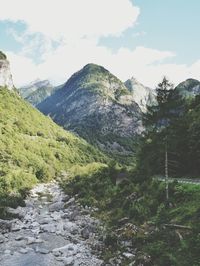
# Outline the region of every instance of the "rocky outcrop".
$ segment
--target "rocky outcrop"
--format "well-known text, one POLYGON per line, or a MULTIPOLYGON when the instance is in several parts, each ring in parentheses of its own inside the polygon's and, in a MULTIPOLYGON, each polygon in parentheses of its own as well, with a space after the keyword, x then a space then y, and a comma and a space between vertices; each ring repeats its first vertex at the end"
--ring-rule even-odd
POLYGON ((10 90, 13 90, 14 88, 12 77, 10 69, 10 65, 8 60, 7 59, 6 55, 4 55, 1 51, 0 53, 0 87, 5 87, 10 90))
POLYGON ((107 70, 99 65, 89 64, 73 75, 66 83, 66 84, 50 97, 37 106, 43 113, 52 117, 55 122, 67 129, 75 132, 87 140, 101 148, 108 151, 125 154, 129 151, 131 145, 127 142, 127 137, 132 139, 142 132, 141 114, 141 110, 136 102, 135 102, 131 93, 121 81, 107 70))
POLYGON ((128 88, 132 95, 134 100, 139 106, 143 112, 146 112, 147 105, 151 105, 155 104, 156 100, 156 94, 154 90, 150 88, 145 86, 140 83, 133 77, 132 78, 128 80, 125 82, 125 86, 128 88))

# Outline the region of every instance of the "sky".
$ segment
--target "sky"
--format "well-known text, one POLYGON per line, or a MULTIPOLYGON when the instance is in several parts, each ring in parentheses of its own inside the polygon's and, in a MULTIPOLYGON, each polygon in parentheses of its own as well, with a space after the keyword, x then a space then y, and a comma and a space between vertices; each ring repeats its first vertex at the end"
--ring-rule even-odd
POLYGON ((89 63, 95 63, 103 66, 123 81, 125 81, 133 76, 142 83, 147 86, 154 88, 165 74, 175 85, 188 78, 200 79, 200 36, 199 32, 200 18, 200 0, 69 0, 0 0, 1 11, 0 16, 0 50, 6 53, 10 63, 15 85, 19 87, 31 82, 36 79, 48 79, 55 85, 63 83, 74 73, 89 63))

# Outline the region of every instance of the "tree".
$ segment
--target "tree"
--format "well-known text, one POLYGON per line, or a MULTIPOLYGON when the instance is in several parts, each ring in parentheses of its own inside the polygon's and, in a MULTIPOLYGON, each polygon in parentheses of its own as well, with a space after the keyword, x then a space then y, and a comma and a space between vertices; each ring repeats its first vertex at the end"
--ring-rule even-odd
MULTIPOLYGON (((168 201, 169 197, 168 184, 169 169, 168 142, 168 128, 172 120, 177 113, 176 109, 176 105, 174 105, 173 101, 174 95, 173 91, 173 86, 165 76, 162 81, 158 85, 156 89, 157 94, 156 101, 157 99, 157 104, 153 106, 148 106, 147 112, 144 116, 143 122, 146 129, 146 136, 150 142, 154 139, 154 144, 150 147, 154 149, 154 145, 158 149, 157 143, 159 143, 160 149, 162 150, 164 161, 164 170, 166 186, 166 200, 168 201)), ((155 150, 152 152, 156 152, 155 150)))

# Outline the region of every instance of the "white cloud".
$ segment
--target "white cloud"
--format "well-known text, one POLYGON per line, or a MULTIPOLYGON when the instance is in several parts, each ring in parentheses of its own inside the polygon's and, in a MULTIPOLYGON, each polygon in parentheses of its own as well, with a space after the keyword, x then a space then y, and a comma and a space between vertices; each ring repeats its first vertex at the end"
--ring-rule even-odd
POLYGON ((54 40, 58 40, 61 38, 65 40, 78 39, 85 37, 96 37, 121 34, 126 28, 133 26, 139 14, 139 8, 134 6, 129 0, 52 0, 20 0, 16 1, 10 0, 0 0, 1 8, 4 12, 0 12, 0 20, 4 20, 8 19, 14 21, 24 21, 28 26, 28 32, 31 33, 39 32, 49 37, 54 40))
POLYGON ((24 56, 15 54, 12 52, 6 52, 6 54, 10 62, 11 70, 12 73, 15 86, 20 86, 26 84, 31 82, 29 81, 35 80, 40 74, 37 69, 38 69, 34 62, 29 58, 24 56))
POLYGON ((15 84, 19 85, 27 83, 39 77, 43 79, 47 78, 58 84, 66 81, 73 73, 81 68, 88 63, 94 63, 102 65, 112 72, 114 74, 124 81, 134 75, 137 79, 146 85, 154 88, 164 75, 166 75, 176 84, 190 77, 200 79, 200 61, 197 62, 190 66, 172 63, 165 63, 165 59, 169 59, 175 57, 174 53, 167 51, 159 51, 143 47, 138 47, 132 51, 124 48, 119 50, 118 52, 114 54, 108 49, 104 47, 96 46, 93 42, 82 40, 79 46, 75 46, 66 44, 58 47, 54 52, 45 54, 45 61, 39 64, 35 64, 32 60, 25 56, 16 55, 12 53, 8 53, 8 57, 11 63, 15 84))
POLYGON ((130 0, 22 0, 0 0, 1 9, 4 11, 0 13, 0 20, 22 21, 27 25, 27 29, 22 33, 12 31, 10 32, 17 41, 21 43, 22 48, 20 53, 7 52, 11 64, 14 81, 17 86, 27 83, 37 78, 47 78, 58 84, 66 81, 73 73, 81 68, 86 64, 91 62, 102 65, 123 80, 127 79, 134 75, 135 77, 146 85, 153 87, 159 82, 163 75, 167 75, 173 82, 177 83, 189 77, 200 78, 199 72, 200 64, 200 60, 191 66, 165 63, 169 59, 175 58, 175 54, 170 51, 161 51, 140 46, 132 50, 127 48, 122 47, 115 53, 105 46, 98 45, 98 40, 104 36, 119 36, 128 28, 134 26, 138 17, 140 10, 132 4, 130 0), (31 58, 36 57, 36 61, 31 58))

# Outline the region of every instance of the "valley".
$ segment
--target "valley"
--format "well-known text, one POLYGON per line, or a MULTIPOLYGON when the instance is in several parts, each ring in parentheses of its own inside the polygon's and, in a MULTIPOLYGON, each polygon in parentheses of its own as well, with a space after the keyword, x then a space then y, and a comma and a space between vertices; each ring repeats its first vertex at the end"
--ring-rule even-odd
POLYGON ((0 265, 5 266, 62 266, 66 265, 105 266, 176 266, 200 265, 199 252, 200 244, 199 231, 200 189, 199 185, 200 167, 199 155, 200 93, 198 80, 189 79, 174 87, 166 77, 153 89, 143 85, 133 78, 124 83, 102 66, 94 64, 88 64, 69 78, 64 84, 55 87, 47 80, 34 82, 20 89, 14 87, 7 56, 0 52, 0 207, 0 265), (165 180, 156 178, 161 175, 165 180))

